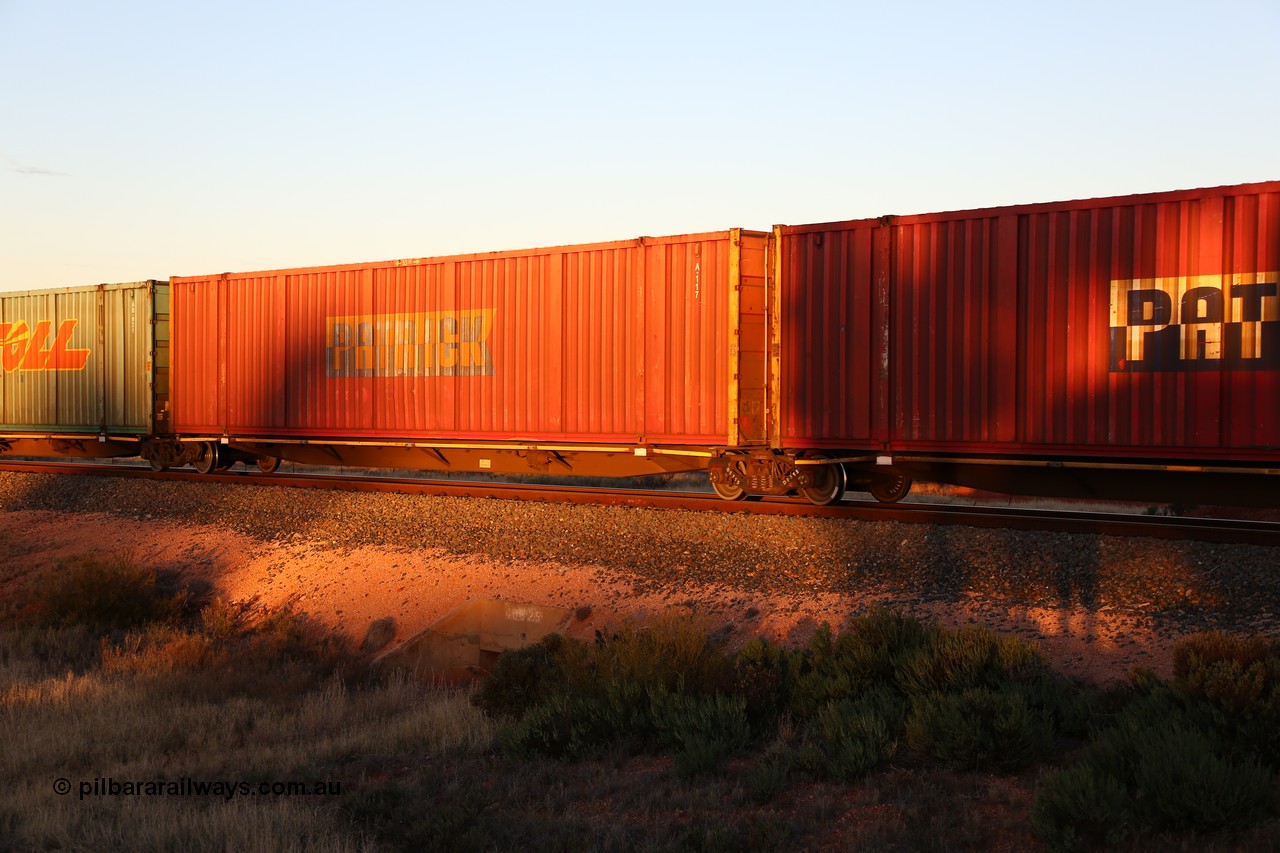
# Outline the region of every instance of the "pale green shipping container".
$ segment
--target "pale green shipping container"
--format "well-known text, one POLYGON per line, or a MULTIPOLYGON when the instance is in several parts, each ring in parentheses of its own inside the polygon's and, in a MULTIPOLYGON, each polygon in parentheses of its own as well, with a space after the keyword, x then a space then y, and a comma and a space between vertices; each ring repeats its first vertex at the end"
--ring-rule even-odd
POLYGON ((11 434, 129 436, 148 435, 164 428, 168 401, 168 369, 169 283, 146 280, 142 282, 0 294, 0 432, 11 434))

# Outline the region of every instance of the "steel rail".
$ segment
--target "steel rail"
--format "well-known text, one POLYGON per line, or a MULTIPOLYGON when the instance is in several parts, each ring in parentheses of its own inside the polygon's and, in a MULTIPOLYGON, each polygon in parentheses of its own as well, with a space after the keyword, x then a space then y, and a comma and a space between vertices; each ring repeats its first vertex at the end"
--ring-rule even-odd
POLYGON ((268 475, 255 471, 221 471, 204 476, 186 469, 155 472, 143 466, 48 462, 0 461, 0 471, 140 478, 199 483, 248 484, 362 492, 377 492, 649 508, 794 516, 860 521, 963 526, 993 529, 1008 529, 1260 545, 1280 547, 1280 522, 1178 516, 1153 516, 1108 512, 980 506, 964 506, 917 502, 893 504, 853 499, 820 508, 796 498, 769 498, 729 502, 707 493, 590 487, 574 487, 392 477, 293 473, 268 475))

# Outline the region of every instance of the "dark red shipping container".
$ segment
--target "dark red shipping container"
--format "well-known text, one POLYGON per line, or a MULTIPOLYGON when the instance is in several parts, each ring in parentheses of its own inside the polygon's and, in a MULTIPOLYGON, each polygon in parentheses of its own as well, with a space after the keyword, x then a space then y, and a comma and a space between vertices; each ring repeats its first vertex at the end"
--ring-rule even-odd
POLYGON ((1280 181, 1231 187, 777 228, 776 332, 780 348, 773 391, 779 425, 775 446, 853 449, 899 453, 1180 461, 1216 460, 1274 465, 1280 458, 1280 181))
POLYGON ((766 233, 734 231, 522 251, 172 279, 172 423, 183 438, 238 441, 276 439, 387 442, 520 442, 626 446, 764 443, 766 233))

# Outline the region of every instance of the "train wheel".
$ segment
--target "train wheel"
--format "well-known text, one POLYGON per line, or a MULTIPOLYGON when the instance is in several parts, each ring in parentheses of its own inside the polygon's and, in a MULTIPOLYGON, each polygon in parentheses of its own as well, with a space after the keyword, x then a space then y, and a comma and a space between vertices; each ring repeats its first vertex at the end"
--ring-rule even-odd
POLYGON ((728 484, 721 484, 712 482, 712 487, 717 496, 727 501, 736 501, 743 500, 746 496, 746 490, 739 486, 735 486, 728 484))
POLYGON ((148 462, 150 469, 154 472, 162 472, 168 469, 169 466, 156 458, 149 458, 148 462))
POLYGON ((256 461, 258 469, 265 474, 270 474, 276 472, 279 468, 282 460, 278 457, 266 456, 259 456, 256 461))
POLYGON ((206 442, 201 444, 201 454, 196 461, 191 463, 193 468, 199 473, 203 475, 208 475, 217 469, 219 464, 219 457, 218 446, 211 442, 206 442))
MULTIPOLYGON (((713 477, 711 483, 713 490, 717 496, 726 501, 739 501, 747 498, 747 490, 741 486, 729 483, 717 483, 713 477)), ((730 463, 734 469, 741 475, 745 473, 742 468, 741 463, 730 463)), ((745 479, 745 477, 740 477, 740 479, 745 479)))
POLYGON ((811 465, 813 482, 810 486, 801 487, 797 490, 799 494, 812 504, 820 506, 828 505, 839 500, 845 491, 846 485, 846 479, 843 466, 837 464, 811 465))
POLYGON ((892 503, 902 500, 909 492, 912 485, 912 479, 901 472, 892 471, 883 473, 878 472, 873 475, 868 490, 879 502, 892 503))

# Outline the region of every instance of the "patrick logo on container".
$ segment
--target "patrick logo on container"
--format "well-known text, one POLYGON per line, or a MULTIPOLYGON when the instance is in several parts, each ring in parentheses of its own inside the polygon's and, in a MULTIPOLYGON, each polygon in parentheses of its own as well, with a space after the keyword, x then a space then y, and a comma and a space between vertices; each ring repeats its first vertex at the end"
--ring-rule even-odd
POLYGON ((68 319, 61 322, 50 345, 53 322, 46 320, 37 321, 33 328, 24 320, 8 323, 0 323, 0 366, 3 372, 61 370, 79 371, 85 368, 91 349, 70 349, 69 344, 78 324, 78 319, 68 319))
POLYGON ((1140 372, 1212 370, 1280 370, 1280 273, 1266 272, 1111 281, 1110 368, 1112 372, 1140 372))
POLYGON ((326 374, 330 377, 399 377, 494 376, 494 364, 489 342, 494 320, 495 309, 463 309, 453 311, 332 317, 327 318, 326 374))

